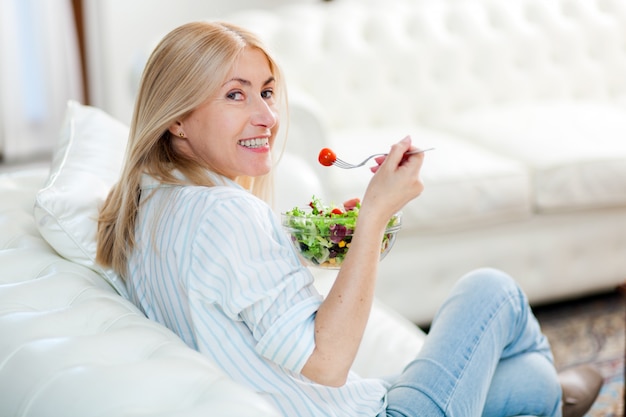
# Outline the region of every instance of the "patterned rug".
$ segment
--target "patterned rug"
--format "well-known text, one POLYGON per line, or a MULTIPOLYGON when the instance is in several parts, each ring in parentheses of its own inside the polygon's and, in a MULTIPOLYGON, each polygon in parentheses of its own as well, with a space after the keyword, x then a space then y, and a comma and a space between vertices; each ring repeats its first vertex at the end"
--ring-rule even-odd
POLYGON ((626 293, 621 289, 611 293, 559 304, 535 308, 535 313, 541 324, 544 332, 550 341, 553 349, 557 368, 562 369, 584 363, 594 364, 604 376, 604 385, 596 402, 586 417, 624 417, 624 389, 626 324, 626 293))

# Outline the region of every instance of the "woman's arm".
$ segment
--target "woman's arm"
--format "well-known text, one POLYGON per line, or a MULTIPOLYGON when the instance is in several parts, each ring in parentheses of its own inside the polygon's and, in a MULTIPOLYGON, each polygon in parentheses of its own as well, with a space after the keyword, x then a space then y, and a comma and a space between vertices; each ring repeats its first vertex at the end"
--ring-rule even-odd
POLYGON ((381 165, 373 169, 375 173, 367 189, 359 212, 358 225, 352 240, 350 249, 337 276, 336 280, 328 295, 318 310, 315 322, 315 348, 302 370, 302 374, 313 381, 330 386, 340 386, 344 384, 359 347, 373 302, 380 252, 380 246, 388 220, 408 202, 419 195, 424 190, 419 175, 424 155, 418 154, 405 158, 404 154, 412 145, 408 137, 393 146, 388 156, 377 161, 381 165))

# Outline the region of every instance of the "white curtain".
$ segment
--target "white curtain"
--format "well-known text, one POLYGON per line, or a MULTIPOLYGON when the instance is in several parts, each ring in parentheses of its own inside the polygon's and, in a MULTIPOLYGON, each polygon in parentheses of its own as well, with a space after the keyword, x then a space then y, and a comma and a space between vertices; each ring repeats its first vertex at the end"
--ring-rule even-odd
POLYGON ((78 46, 71 0, 0 0, 0 153, 5 161, 25 160, 47 154, 52 150, 55 145, 68 98, 83 102, 82 80, 78 46))

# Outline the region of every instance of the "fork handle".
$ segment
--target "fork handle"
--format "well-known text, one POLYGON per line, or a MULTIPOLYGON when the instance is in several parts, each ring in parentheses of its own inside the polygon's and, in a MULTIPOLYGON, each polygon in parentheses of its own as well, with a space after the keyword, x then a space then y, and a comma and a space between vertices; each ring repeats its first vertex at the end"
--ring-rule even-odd
POLYGON ((433 147, 425 149, 420 149, 412 151, 407 152, 403 155, 410 155, 422 153, 436 149, 433 147))

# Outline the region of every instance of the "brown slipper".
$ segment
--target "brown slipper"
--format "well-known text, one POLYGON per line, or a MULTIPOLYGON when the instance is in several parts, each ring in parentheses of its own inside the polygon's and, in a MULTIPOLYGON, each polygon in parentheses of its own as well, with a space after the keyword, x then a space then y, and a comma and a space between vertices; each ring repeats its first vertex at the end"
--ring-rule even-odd
POLYGON ((563 417, 583 417, 591 407, 595 401, 603 384, 603 377, 595 368, 589 365, 581 365, 561 371, 558 376, 563 392, 563 417))

